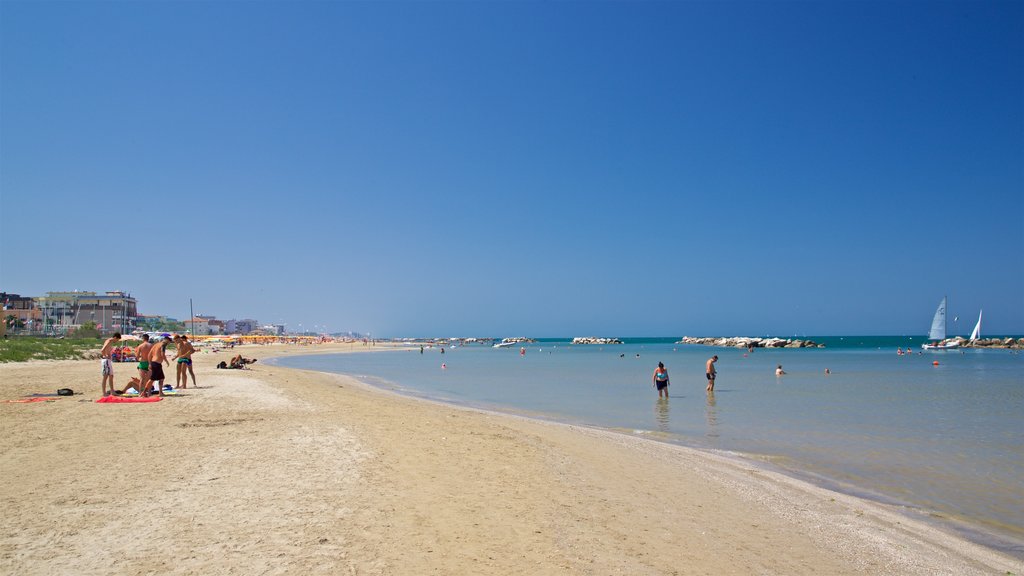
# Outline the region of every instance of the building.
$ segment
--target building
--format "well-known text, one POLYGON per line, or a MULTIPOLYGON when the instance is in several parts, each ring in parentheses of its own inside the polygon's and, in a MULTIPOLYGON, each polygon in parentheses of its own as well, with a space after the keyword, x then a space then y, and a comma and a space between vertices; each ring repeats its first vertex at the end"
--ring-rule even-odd
POLYGON ((285 326, 281 324, 268 324, 260 327, 260 330, 263 334, 271 336, 280 336, 284 334, 285 330, 285 326))
POLYGON ((42 332, 46 334, 65 334, 78 328, 91 321, 103 335, 115 332, 129 333, 136 328, 138 314, 136 300, 127 293, 120 291, 108 291, 102 294, 83 291, 71 292, 47 292, 46 296, 34 298, 36 306, 40 311, 42 322, 42 332))
POLYGON ((41 311, 36 307, 35 302, 31 297, 24 297, 13 293, 0 292, 0 301, 3 307, 3 319, 5 324, 10 323, 8 333, 29 333, 41 331, 43 325, 41 311), (12 321, 7 319, 13 317, 12 321))
POLYGON ((259 325, 257 321, 253 319, 245 319, 239 320, 233 319, 225 322, 225 329, 227 334, 240 334, 244 335, 254 332, 258 329, 259 325))
POLYGON ((223 333, 223 323, 217 320, 208 318, 202 318, 197 316, 184 322, 186 332, 196 336, 218 335, 223 333))

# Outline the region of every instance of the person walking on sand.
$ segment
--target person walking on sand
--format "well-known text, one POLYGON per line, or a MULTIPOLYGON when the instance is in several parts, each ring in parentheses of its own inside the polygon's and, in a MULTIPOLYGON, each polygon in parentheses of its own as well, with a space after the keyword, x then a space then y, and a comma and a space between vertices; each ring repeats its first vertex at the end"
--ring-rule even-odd
POLYGON ((112 336, 105 341, 100 351, 101 359, 101 370, 102 378, 101 387, 103 396, 107 396, 113 394, 115 390, 114 384, 113 365, 111 357, 114 347, 121 339, 121 333, 115 332, 112 336), (107 384, 109 380, 110 392, 107 391, 107 384))
MULTIPOLYGON (((150 366, 150 383, 156 383, 156 391, 160 396, 164 396, 163 383, 165 376, 163 370, 163 366, 165 363, 169 364, 165 351, 171 340, 170 336, 165 336, 162 341, 152 346, 149 354, 150 366)), ((144 397, 149 396, 150 390, 148 385, 144 385, 140 395, 144 397)))
POLYGON ((143 334, 141 343, 136 347, 135 352, 138 363, 137 367, 139 372, 140 387, 139 390, 141 394, 145 390, 150 378, 150 367, 149 356, 152 345, 148 334, 143 334))
POLYGON ((659 362, 657 367, 654 371, 652 378, 654 386, 658 392, 659 398, 668 398, 669 375, 663 363, 659 362))
POLYGON ((715 355, 711 358, 707 360, 706 367, 706 378, 708 382, 706 389, 709 393, 714 391, 715 380, 717 372, 714 364, 718 361, 718 356, 715 355))

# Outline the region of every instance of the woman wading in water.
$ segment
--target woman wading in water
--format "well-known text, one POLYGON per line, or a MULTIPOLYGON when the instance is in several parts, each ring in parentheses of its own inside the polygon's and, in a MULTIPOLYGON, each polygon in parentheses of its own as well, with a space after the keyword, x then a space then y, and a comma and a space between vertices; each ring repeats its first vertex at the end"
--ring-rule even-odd
POLYGON ((663 397, 668 398, 669 376, 667 370, 662 362, 658 362, 658 366, 655 370, 653 376, 653 381, 654 385, 658 391, 659 398, 663 397))

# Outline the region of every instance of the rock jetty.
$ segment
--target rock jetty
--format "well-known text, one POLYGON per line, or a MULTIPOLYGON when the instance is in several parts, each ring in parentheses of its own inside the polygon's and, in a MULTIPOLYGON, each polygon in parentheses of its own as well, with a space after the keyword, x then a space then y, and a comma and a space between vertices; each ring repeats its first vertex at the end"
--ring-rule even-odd
POLYGON ((1015 339, 1011 337, 1003 338, 981 338, 973 340, 969 340, 961 337, 955 337, 942 342, 958 342, 961 348, 996 348, 1013 349, 1017 350, 1024 349, 1024 337, 1015 339))
POLYGON ((676 344, 693 344, 711 346, 746 348, 824 348, 825 345, 808 340, 773 338, 741 337, 691 337, 685 336, 676 344))
POLYGON ((500 343, 504 344, 532 343, 536 341, 530 338, 524 337, 511 337, 502 339, 500 343))
POLYGON ((586 337, 574 337, 571 344, 620 344, 624 343, 620 339, 616 338, 587 337, 586 337))

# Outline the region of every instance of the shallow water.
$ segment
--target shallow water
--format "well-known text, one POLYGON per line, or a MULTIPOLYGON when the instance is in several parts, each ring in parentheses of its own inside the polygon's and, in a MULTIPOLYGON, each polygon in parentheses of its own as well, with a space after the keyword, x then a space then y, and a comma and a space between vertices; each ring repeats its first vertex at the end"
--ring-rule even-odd
POLYGON ((792 473, 836 489, 907 507, 908 511, 949 523, 987 544, 1024 557, 1024 355, 1002 350, 969 350, 896 356, 895 346, 878 349, 876 340, 831 343, 828 349, 758 349, 749 355, 743 350, 678 345, 650 340, 605 346, 573 346, 561 341, 530 344, 524 357, 517 348, 458 347, 441 354, 437 348, 386 353, 304 356, 277 359, 280 365, 353 375, 368 383, 438 400, 621 430, 697 447, 743 453, 772 463, 792 473), (659 400, 650 380, 658 361, 663 361, 671 374, 670 399, 659 400), (713 354, 719 354, 718 379, 713 395, 705 393, 704 362, 713 354), (773 370, 781 363, 788 374, 777 378, 773 370))

